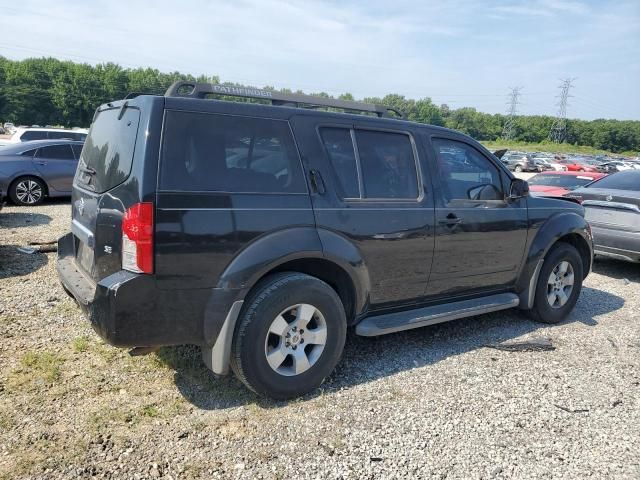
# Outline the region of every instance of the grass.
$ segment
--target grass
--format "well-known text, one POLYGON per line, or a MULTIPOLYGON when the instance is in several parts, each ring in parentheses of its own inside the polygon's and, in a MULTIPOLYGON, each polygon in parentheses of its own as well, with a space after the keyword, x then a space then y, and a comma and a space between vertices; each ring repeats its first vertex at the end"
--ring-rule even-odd
POLYGON ((48 384, 52 384, 61 379, 61 367, 64 362, 64 358, 52 352, 34 352, 30 351, 25 353, 21 359, 22 368, 13 373, 18 375, 18 380, 25 380, 19 384, 29 383, 31 381, 36 381, 41 380, 48 384))
POLYGON ((532 151, 539 151, 555 153, 560 153, 596 155, 601 154, 606 155, 617 156, 621 155, 626 156, 637 156, 639 152, 628 152, 616 153, 594 148, 590 146, 584 146, 561 143, 560 144, 548 141, 534 143, 497 140, 492 142, 486 141, 481 142, 486 148, 492 151, 507 148, 511 150, 532 151))
POLYGON ((81 336, 74 339, 71 344, 72 348, 75 353, 82 353, 86 352, 89 348, 89 338, 86 336, 81 336))

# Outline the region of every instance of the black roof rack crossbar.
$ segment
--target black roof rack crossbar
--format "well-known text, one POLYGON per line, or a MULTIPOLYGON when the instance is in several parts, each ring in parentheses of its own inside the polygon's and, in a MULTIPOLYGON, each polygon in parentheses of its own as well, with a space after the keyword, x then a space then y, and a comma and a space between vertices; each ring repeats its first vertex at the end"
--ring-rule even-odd
POLYGON ((390 117, 392 112, 403 119, 407 118, 403 113, 395 109, 380 105, 300 94, 284 93, 253 88, 204 83, 197 83, 186 81, 176 81, 167 90, 164 96, 169 97, 198 98, 203 99, 210 95, 230 96, 265 100, 270 101, 272 105, 296 107, 326 107, 339 109, 350 112, 362 112, 373 113, 380 117, 390 117))

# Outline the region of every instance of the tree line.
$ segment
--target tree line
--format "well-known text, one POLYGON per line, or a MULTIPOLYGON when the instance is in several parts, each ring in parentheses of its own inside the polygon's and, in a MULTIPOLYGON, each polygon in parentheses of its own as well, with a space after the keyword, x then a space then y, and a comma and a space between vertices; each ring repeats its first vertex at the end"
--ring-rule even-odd
MULTIPOLYGON (((96 107, 108 101, 122 98, 130 92, 139 92, 161 94, 176 80, 220 83, 217 76, 194 76, 177 72, 165 73, 149 68, 125 68, 113 63, 92 65, 48 58, 36 58, 14 61, 0 56, 0 121, 21 124, 56 125, 88 127, 96 107)), ((480 112, 470 107, 451 109, 445 104, 436 106, 429 97, 415 100, 394 93, 380 98, 372 97, 361 99, 366 102, 382 104, 404 112, 410 120, 442 126, 462 131, 478 140, 494 141, 500 138, 507 116, 480 112)), ((601 119, 589 121, 573 119, 567 121, 567 134, 564 142, 616 152, 636 152, 640 150, 640 121, 601 119)), ((553 116, 519 116, 515 118, 512 140, 526 142, 540 142, 547 139, 554 120, 553 116)), ((354 96, 346 92, 338 98, 354 100, 354 96)), ((318 92, 313 94, 329 97, 328 93, 318 92)))

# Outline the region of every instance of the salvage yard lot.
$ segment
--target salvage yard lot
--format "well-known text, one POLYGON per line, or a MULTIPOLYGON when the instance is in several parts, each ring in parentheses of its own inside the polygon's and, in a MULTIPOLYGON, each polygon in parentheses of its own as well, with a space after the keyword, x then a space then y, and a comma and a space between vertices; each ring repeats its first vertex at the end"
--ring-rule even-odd
POLYGON ((597 261, 572 315, 556 327, 533 323, 518 311, 500 312, 374 339, 349 335, 343 361, 319 391, 293 402, 274 402, 258 398, 232 377, 218 379, 206 370, 195 347, 166 348, 145 357, 129 357, 127 352, 103 344, 56 281, 55 253, 27 255, 16 250, 29 242, 53 240, 68 230, 71 210, 66 200, 31 208, 4 207, 0 217, 0 478, 71 478, 96 476, 110 478, 476 478, 640 478, 640 267, 607 259, 597 261), (519 342, 542 337, 550 339, 556 350, 510 352, 485 347, 503 342, 519 342))

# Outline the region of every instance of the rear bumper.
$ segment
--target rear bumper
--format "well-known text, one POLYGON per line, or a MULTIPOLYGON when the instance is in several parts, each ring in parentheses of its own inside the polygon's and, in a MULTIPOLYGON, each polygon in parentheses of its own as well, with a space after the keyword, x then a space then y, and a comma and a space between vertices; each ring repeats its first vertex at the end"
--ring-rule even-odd
POLYGON ((122 270, 108 276, 96 283, 76 266, 73 247, 73 234, 69 233, 58 240, 57 270, 60 280, 65 289, 77 302, 90 321, 95 331, 108 343, 121 347, 178 345, 182 344, 213 345, 238 292, 232 290, 212 289, 166 290, 158 289, 153 275, 138 274, 122 270))
POLYGON ((592 226, 592 232, 594 239, 594 246, 595 254, 615 258, 636 262, 640 262, 640 233, 636 232, 630 232, 605 228, 596 226, 592 226))

